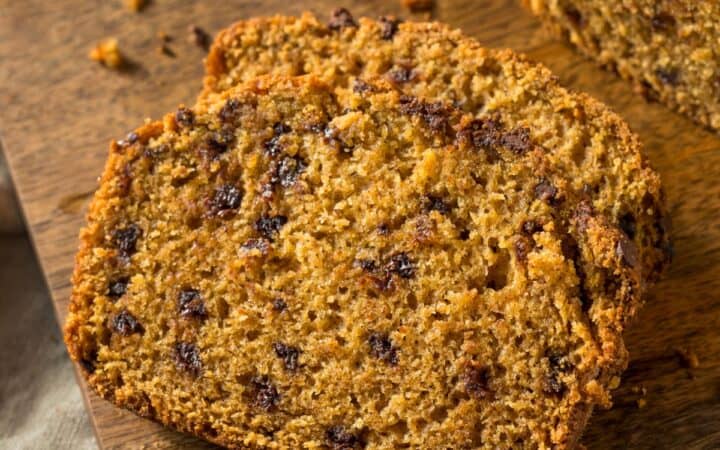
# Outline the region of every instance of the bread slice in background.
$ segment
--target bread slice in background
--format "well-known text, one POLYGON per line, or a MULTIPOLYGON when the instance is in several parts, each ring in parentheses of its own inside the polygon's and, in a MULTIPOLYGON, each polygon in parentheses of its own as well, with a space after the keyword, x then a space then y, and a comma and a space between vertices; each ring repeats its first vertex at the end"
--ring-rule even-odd
POLYGON ((523 4, 544 22, 552 32, 568 41, 584 54, 604 66, 616 71, 620 76, 633 82, 638 90, 650 99, 658 100, 680 113, 707 127, 720 131, 720 2, 701 0, 656 1, 650 0, 603 0, 599 1, 575 0, 561 2, 542 0, 523 0, 523 4))

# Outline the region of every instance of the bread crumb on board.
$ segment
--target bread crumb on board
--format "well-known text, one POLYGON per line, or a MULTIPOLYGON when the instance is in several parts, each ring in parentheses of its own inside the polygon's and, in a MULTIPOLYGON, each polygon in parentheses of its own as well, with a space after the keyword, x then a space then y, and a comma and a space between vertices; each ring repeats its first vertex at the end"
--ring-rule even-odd
POLYGON ((679 347, 675 349, 675 353, 679 359, 680 364, 685 368, 690 369, 695 369, 700 366, 699 359, 696 353, 692 349, 685 347, 679 347))
POLYGON ((160 44, 157 48, 157 52, 160 54, 171 57, 176 57, 176 54, 168 44, 172 41, 172 37, 163 31, 157 31, 157 38, 160 42, 160 44))
POLYGON ((647 389, 644 385, 640 384, 632 387, 631 390, 633 394, 639 395, 639 397, 636 401, 636 404, 639 409, 643 408, 647 405, 647 401, 646 397, 647 393, 647 389))
POLYGON ((193 24, 188 27, 188 40, 197 46, 202 48, 206 50, 210 48, 209 47, 211 42, 211 37, 205 30, 198 26, 193 24))
POLYGON ((412 12, 421 12, 428 11, 432 9, 434 5, 434 0, 401 0, 401 3, 412 12))
POLYGON ((125 2, 127 7, 132 11, 135 12, 139 12, 146 6, 147 2, 147 0, 126 0, 125 2))
POLYGON ((171 41, 172 41, 172 36, 171 36, 164 31, 161 30, 157 32, 157 38, 163 43, 167 43, 171 41))
POLYGON ((108 38, 97 43, 95 47, 90 51, 89 56, 90 59, 96 61, 109 68, 114 69, 118 69, 123 65, 124 61, 123 57, 119 49, 118 40, 115 38, 108 38))

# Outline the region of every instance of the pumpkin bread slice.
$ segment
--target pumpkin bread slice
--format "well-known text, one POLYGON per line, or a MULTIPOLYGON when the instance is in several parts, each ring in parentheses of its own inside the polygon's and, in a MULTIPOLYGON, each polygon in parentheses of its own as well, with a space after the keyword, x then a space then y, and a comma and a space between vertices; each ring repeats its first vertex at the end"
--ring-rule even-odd
POLYGON ((642 283, 637 251, 624 232, 605 218, 551 161, 556 157, 519 128, 508 128, 492 116, 477 117, 448 104, 405 94, 386 82, 368 79, 342 91, 309 76, 293 78, 264 77, 206 97, 196 105, 147 124, 113 145, 82 231, 65 338, 71 356, 80 363, 90 385, 105 399, 176 429, 231 448, 393 449, 398 448, 573 448, 594 405, 608 405, 608 387, 627 361, 620 332, 639 304, 642 283), (518 136, 527 136, 527 145, 517 145, 518 136))

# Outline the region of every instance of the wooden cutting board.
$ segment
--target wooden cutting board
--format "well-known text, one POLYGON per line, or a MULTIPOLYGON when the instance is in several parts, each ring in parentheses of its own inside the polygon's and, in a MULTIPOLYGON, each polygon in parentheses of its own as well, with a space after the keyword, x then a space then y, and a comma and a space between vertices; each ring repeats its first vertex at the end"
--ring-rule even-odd
MULTIPOLYGON (((214 1, 155 0, 139 15, 126 9, 122 0, 0 1, 0 133, 31 234, 61 323, 64 319, 70 290, 69 280, 84 210, 102 167, 110 138, 120 138, 147 117, 157 118, 182 102, 191 103, 201 87, 203 50, 187 41, 189 24, 196 24, 213 33, 235 20, 274 13, 296 14, 309 8, 323 18, 337 3, 319 0, 214 1), (121 72, 110 71, 88 60, 87 53, 96 41, 109 36, 119 37, 122 50, 132 62, 131 69, 121 72), (169 45, 175 57, 158 54, 160 30, 174 37, 169 45)), ((647 295, 647 305, 626 337, 632 360, 611 410, 596 412, 582 442, 591 449, 630 448, 667 448, 698 449, 720 448, 720 138, 655 104, 647 104, 631 87, 579 57, 563 44, 547 37, 536 21, 511 0, 439 1, 432 17, 460 28, 489 46, 515 48, 550 66, 567 87, 590 92, 622 114, 645 143, 648 156, 663 178, 674 223, 675 261, 666 279, 647 295), (700 368, 684 369, 674 351, 681 346, 691 349, 699 357, 700 368)), ((101 448, 198 448, 206 445, 120 410, 94 396, 80 381, 101 448)), ((396 1, 344 1, 356 15, 394 14, 409 17, 396 1)))

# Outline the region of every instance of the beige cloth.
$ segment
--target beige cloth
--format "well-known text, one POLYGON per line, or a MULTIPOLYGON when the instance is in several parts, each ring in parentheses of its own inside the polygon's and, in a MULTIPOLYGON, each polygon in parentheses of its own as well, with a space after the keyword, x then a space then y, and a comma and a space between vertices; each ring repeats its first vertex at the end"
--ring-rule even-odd
MULTIPOLYGON (((80 450, 97 448, 91 425, 60 334, 49 295, 27 236, 20 233, 0 233, 0 449, 75 449, 80 450)), ((5 211, 1 219, 18 220, 10 212, 5 211)), ((18 228, 6 222, 4 230, 18 228)))

